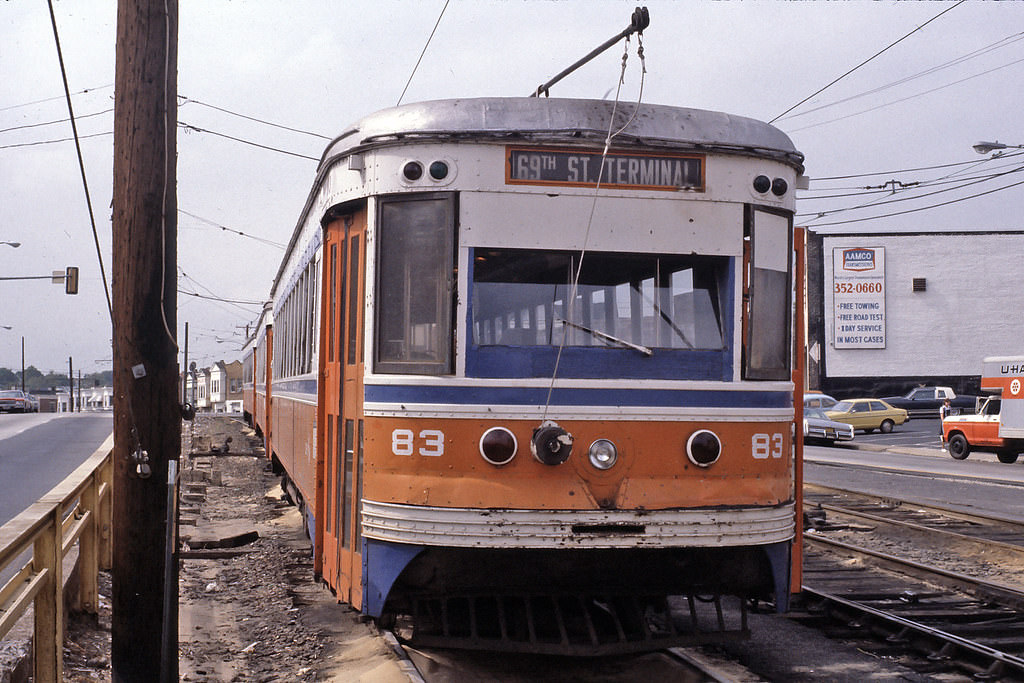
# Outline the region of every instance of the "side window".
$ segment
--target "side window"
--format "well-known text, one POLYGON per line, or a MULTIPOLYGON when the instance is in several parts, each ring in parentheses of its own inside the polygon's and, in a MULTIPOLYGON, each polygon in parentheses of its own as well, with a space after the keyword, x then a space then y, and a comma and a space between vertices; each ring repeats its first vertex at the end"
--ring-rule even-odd
POLYGON ((430 374, 446 374, 452 371, 452 334, 454 287, 455 198, 452 194, 405 195, 382 199, 379 206, 377 233, 377 301, 375 371, 387 373, 430 374))
POLYGON ((790 378, 791 337, 790 332, 791 300, 791 285, 790 268, 792 257, 790 218, 753 207, 747 207, 747 227, 751 243, 751 252, 745 275, 747 285, 745 318, 748 322, 745 331, 745 377, 749 379, 785 380, 790 378))

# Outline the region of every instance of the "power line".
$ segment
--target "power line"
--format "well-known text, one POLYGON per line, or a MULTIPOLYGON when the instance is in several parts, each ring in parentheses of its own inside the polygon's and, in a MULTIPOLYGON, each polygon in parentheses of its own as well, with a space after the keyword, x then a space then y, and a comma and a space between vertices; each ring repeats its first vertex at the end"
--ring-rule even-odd
MULTIPOLYGON (((319 162, 321 158, 301 154, 263 144, 203 128, 179 121, 177 126, 187 131, 211 134, 262 149, 288 155, 319 162)), ((91 138, 96 137, 113 135, 113 131, 73 137, 4 145, 0 145, 0 150, 44 145, 91 138)))
POLYGON ((850 188, 858 191, 845 192, 834 194, 814 196, 799 196, 802 203, 808 202, 855 197, 861 197, 874 194, 882 194, 891 195, 895 192, 956 183, 966 180, 990 180, 1003 174, 990 173, 982 176, 968 176, 955 180, 948 180, 953 174, 932 180, 918 181, 910 183, 897 183, 903 187, 895 188, 886 187, 893 182, 891 181, 884 186, 865 186, 858 188, 850 188))
POLYGON ((179 288, 178 293, 196 298, 244 306, 264 306, 263 302, 244 300, 236 300, 219 297, 212 295, 204 295, 200 293, 179 288))
POLYGON ((395 106, 400 105, 416 72, 431 41, 434 36, 444 14, 449 4, 450 0, 446 0, 444 5, 432 30, 424 46, 404 88, 395 106))
POLYGON ((956 81, 932 88, 919 93, 887 102, 859 111, 824 121, 811 124, 797 128, 789 129, 789 132, 793 133, 839 121, 883 108, 891 105, 900 103, 942 90, 994 72, 1004 68, 1024 62, 1024 57, 1000 66, 975 74, 960 79, 956 81))
MULTIPOLYGON (((841 180, 899 174, 969 165, 974 165, 979 163, 976 159, 971 161, 957 162, 922 167, 918 167, 896 170, 888 170, 877 172, 831 176, 810 179, 814 182, 820 182, 836 180, 841 180)), ((1024 152, 1015 152, 1001 155, 999 158, 1011 158, 1023 154, 1024 152)))
POLYGON ((45 145, 86 139, 104 136, 113 136, 113 131, 86 135, 81 135, 71 137, 56 139, 39 141, 24 143, 17 143, 0 146, 0 149, 10 149, 45 145))
POLYGON ((309 131, 295 128, 271 122, 261 119, 236 112, 181 95, 178 97, 182 105, 192 103, 196 104, 241 118, 266 125, 294 132, 308 135, 330 141, 332 137, 309 131))
POLYGON ((98 261, 99 268, 111 323, 114 318, 111 298, 99 240, 98 233, 90 196, 84 162, 75 119, 67 77, 52 0, 48 0, 48 5, 51 22, 68 110, 73 133, 82 182, 98 261))
POLYGON ((192 131, 200 133, 207 133, 259 148, 301 158, 319 162, 321 158, 296 153, 243 139, 196 126, 182 121, 178 121, 178 126, 187 131, 192 131))
MULTIPOLYGON (((909 201, 916 201, 928 197, 991 181, 998 178, 1024 170, 1024 164, 1007 171, 976 179, 965 179, 968 181, 950 181, 959 183, 955 186, 912 196, 886 199, 877 199, 859 206, 836 209, 829 211, 817 212, 813 214, 820 218, 834 214, 859 210, 872 206, 876 207, 884 205, 909 201)), ((901 194, 907 194, 911 188, 902 189, 901 194)), ((890 194, 901 191, 894 188, 890 194)), ((921 186, 915 185, 914 190, 921 186)))
MULTIPOLYGON (((227 303, 233 303, 245 305, 257 305, 262 306, 264 302, 259 301, 237 300, 233 300, 218 296, 210 289, 193 278, 179 268, 180 276, 190 281, 207 292, 208 292, 209 296, 202 296, 199 298, 206 298, 227 303)), ((184 292, 190 294, 192 292, 184 292)))
POLYGON ((188 212, 179 208, 178 213, 192 218, 220 229, 223 231, 229 232, 284 250, 287 246, 282 243, 272 241, 267 239, 252 235, 224 226, 213 221, 188 212))
POLYGON ((964 3, 967 0, 959 0, 956 4, 946 9, 884 48, 813 93, 809 95, 769 121, 769 123, 773 123, 795 109, 870 62, 882 54, 909 37, 948 12, 964 3))
MULTIPOLYGON (((6 111, 10 110, 58 100, 64 100, 67 95, 63 95, 32 101, 30 102, 11 105, 4 107, 0 107, 0 111, 6 111)), ((100 90, 113 87, 113 84, 107 84, 107 85, 84 89, 70 94, 75 95, 79 95, 89 93, 96 90, 100 90)))
POLYGON ((972 195, 924 207, 863 218, 817 224, 812 227, 823 227, 870 221, 923 211, 950 205, 998 192, 1022 185, 1024 185, 1024 180, 1014 183, 990 190, 972 195))
MULTIPOLYGON (((71 122, 69 118, 30 124, 0 129, 0 133, 4 133, 14 131, 41 127, 71 122)), ((89 114, 77 115, 78 120, 104 115, 113 112, 113 107, 102 111, 89 114)))
MULTIPOLYGON (((924 70, 912 75, 866 91, 796 113, 777 118, 781 121, 800 117, 861 98, 870 95, 878 93, 963 63, 969 60, 986 54, 1024 39, 1024 32, 1005 37, 1000 40, 944 63, 924 70)), ((984 72, 989 73, 995 69, 984 72)))

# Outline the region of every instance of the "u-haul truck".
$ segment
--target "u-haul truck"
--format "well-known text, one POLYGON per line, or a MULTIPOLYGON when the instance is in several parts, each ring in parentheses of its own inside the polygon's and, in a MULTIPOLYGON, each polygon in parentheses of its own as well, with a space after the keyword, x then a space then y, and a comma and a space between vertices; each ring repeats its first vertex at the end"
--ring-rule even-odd
POLYGON ((994 452, 1002 463, 1014 463, 1024 448, 1024 356, 1008 357, 991 357, 984 359, 981 389, 993 395, 982 405, 977 414, 948 417, 942 420, 944 440, 951 456, 956 459, 965 459, 973 451, 994 452))

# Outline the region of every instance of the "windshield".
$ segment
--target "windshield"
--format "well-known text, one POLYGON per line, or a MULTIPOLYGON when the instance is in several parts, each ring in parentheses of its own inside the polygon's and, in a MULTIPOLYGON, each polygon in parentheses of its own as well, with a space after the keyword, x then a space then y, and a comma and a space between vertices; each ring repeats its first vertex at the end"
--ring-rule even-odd
POLYGON ((828 420, 827 416, 824 413, 821 409, 817 408, 804 408, 804 416, 824 420, 828 420))
POLYGON ((8 398, 12 398, 21 397, 21 392, 16 390, 6 390, 4 391, 0 391, 0 397, 8 398))
POLYGON ((728 260, 722 257, 587 252, 580 270, 578 252, 501 249, 476 249, 474 256, 472 292, 472 343, 483 346, 558 346, 564 342, 568 346, 628 348, 647 354, 653 349, 723 349, 721 293, 728 260), (570 301, 573 277, 579 268, 580 276, 574 299, 570 301))
POLYGON ((830 408, 830 411, 841 412, 850 412, 853 406, 852 402, 844 401, 840 401, 830 408))

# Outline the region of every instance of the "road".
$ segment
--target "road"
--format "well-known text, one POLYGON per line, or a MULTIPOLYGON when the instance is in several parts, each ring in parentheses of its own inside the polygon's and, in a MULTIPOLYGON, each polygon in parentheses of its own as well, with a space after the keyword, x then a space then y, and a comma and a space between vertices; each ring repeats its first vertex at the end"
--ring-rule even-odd
POLYGON ((1008 516, 1017 519, 1024 519, 1024 458, 1012 465, 999 463, 994 454, 973 452, 967 460, 956 461, 940 449, 938 418, 914 420, 897 428, 890 434, 856 434, 852 448, 805 446, 805 481, 939 505, 956 505, 973 512, 1008 516))
POLYGON ((113 430, 112 412, 66 414, 46 413, 24 414, 0 414, 0 526, 8 521, 38 499, 61 481, 102 445, 113 430))

